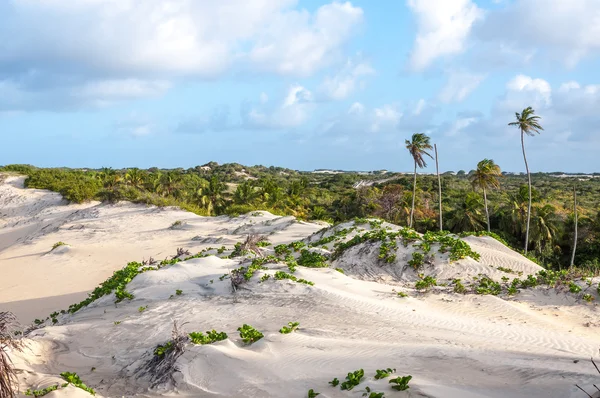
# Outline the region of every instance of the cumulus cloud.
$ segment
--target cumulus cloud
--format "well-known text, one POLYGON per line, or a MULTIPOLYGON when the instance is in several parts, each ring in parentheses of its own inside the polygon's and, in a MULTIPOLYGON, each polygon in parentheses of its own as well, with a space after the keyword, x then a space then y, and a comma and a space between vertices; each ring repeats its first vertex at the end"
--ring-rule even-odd
POLYGON ((473 92, 481 83, 484 80, 485 76, 480 74, 475 74, 463 72, 451 72, 448 77, 448 81, 439 94, 439 98, 443 103, 460 102, 467 98, 471 92, 473 92))
POLYGON ((367 76, 373 75, 375 72, 373 68, 365 61, 358 61, 358 62, 349 59, 342 69, 336 74, 332 76, 327 76, 324 80, 319 89, 320 94, 324 96, 325 98, 333 100, 340 100, 348 98, 352 94, 365 82, 361 79, 367 76))
POLYGON ((364 11, 348 2, 334 2, 323 5, 313 12, 298 8, 298 0, 233 0, 211 1, 179 0, 13 0, 0 6, 0 79, 18 87, 21 95, 33 94, 30 99, 32 107, 36 96, 50 96, 64 90, 88 103, 107 104, 113 99, 130 99, 163 94, 178 78, 215 78, 232 69, 247 69, 291 76, 308 76, 340 59, 342 47, 361 23, 364 11), (47 77, 24 87, 22 81, 31 71, 47 77), (50 88, 47 81, 55 82, 50 88))
POLYGON ((279 103, 273 104, 263 99, 258 103, 247 103, 242 106, 242 122, 244 127, 253 128, 278 129, 284 129, 298 127, 306 123, 315 107, 314 101, 314 97, 311 91, 298 84, 294 84, 288 89, 286 94, 279 103))
POLYGON ((484 16, 483 11, 472 0, 408 0, 407 4, 417 19, 417 34, 409 62, 411 69, 419 71, 428 67, 438 58, 451 55, 459 54, 465 51, 467 40, 474 24, 484 16))
POLYGON ((475 36, 481 41, 511 46, 522 52, 534 52, 540 56, 544 55, 564 63, 567 67, 573 67, 584 57, 600 54, 600 6, 597 0, 516 0, 497 11, 489 12, 485 22, 475 29, 475 36))

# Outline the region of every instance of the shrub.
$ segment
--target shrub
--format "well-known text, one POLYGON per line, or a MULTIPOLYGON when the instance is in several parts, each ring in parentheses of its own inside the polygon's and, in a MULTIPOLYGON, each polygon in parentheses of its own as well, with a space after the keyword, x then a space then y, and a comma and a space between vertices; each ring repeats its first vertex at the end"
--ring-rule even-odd
POLYGON ((283 257, 287 256, 291 254, 291 250, 288 245, 282 244, 281 244, 274 247, 274 250, 277 256, 283 257))
POLYGON ((410 388, 408 385, 413 376, 409 375, 408 376, 398 377, 389 381, 390 384, 394 384, 391 388, 398 391, 404 391, 410 388))
POLYGON ((263 338, 264 336, 263 334, 251 326, 246 324, 238 328, 240 336, 245 344, 249 345, 263 338))
POLYGON ((570 292, 575 294, 580 293, 582 289, 580 286, 573 282, 570 282, 569 285, 569 290, 570 292))
POLYGON ((287 326, 284 326, 278 331, 283 334, 287 334, 291 333, 296 330, 299 326, 299 323, 297 322, 289 322, 287 326))
POLYGON ((206 331, 206 335, 200 332, 193 332, 189 333, 189 337, 192 343, 200 345, 210 344, 215 342, 224 340, 228 338, 228 335, 224 332, 218 332, 213 329, 212 331, 206 331))
POLYGON ((483 295, 498 295, 502 292, 502 288, 500 283, 494 281, 488 277, 483 276, 479 281, 479 285, 475 289, 475 293, 483 295))

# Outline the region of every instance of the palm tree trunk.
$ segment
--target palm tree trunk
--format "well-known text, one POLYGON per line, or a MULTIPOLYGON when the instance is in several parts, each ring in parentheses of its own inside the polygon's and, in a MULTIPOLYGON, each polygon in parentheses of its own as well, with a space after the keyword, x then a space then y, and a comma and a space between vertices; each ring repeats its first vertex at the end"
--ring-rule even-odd
POLYGON ((415 205, 416 188, 417 176, 417 172, 416 174, 417 168, 417 163, 415 160, 414 171, 414 175, 413 190, 412 201, 410 217, 409 228, 412 228, 413 224, 414 211, 415 205))
POLYGON ((526 232, 524 252, 526 256, 528 251, 528 247, 529 233, 531 213, 532 201, 532 190, 531 177, 526 156, 525 148, 524 143, 524 132, 525 131, 521 130, 521 138, 522 148, 528 179, 528 188, 529 190, 527 219, 526 228, 526 232))
POLYGON ((490 220, 488 208, 487 196, 485 187, 483 187, 483 191, 485 208, 487 223, 488 234, 490 232, 491 232, 490 224, 490 220))
POLYGON ((574 232, 574 239, 573 248, 570 267, 573 267, 575 262, 575 258, 577 242, 578 238, 578 224, 577 203, 576 188, 575 185, 573 190, 574 204, 574 221, 575 225, 574 232))
POLYGON ((441 180, 439 170, 439 168, 437 146, 438 145, 434 144, 435 155, 436 165, 436 169, 438 180, 438 190, 439 212, 439 227, 440 231, 443 231, 442 209, 442 195, 441 180))

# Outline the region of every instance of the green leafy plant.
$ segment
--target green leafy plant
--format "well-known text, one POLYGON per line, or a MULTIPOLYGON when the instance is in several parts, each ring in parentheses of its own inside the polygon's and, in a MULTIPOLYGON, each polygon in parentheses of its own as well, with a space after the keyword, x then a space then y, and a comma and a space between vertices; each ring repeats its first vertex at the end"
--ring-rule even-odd
POLYGON ((183 294, 183 291, 179 289, 176 290, 176 295, 179 296, 183 294))
POLYGON ((50 386, 43 389, 34 390, 28 389, 25 391, 25 395, 28 396, 40 397, 48 394, 51 392, 58 390, 60 387, 59 383, 56 385, 50 386))
POLYGON ((143 312, 149 307, 147 306, 141 306, 138 308, 138 312, 142 313, 143 312))
POLYGON ((245 324, 237 329, 240 335, 240 336, 245 344, 250 345, 263 338, 264 336, 262 333, 250 325, 245 324))
POLYGON ((262 276, 260 280, 260 282, 264 282, 268 280, 268 278, 269 280, 271 276, 270 274, 266 274, 262 276))
POLYGON ((569 290, 570 292, 575 294, 580 293, 582 289, 580 286, 573 282, 570 282, 569 285, 569 290))
POLYGON ((364 372, 363 368, 353 372, 348 373, 346 377, 346 381, 342 382, 341 385, 341 390, 352 390, 354 387, 359 385, 362 380, 364 376, 364 372))
POLYGON ((299 323, 297 322, 289 322, 287 326, 284 326, 278 331, 283 334, 287 334, 291 333, 297 329, 298 329, 299 325, 299 323))
POLYGON ((462 283, 460 279, 454 279, 453 282, 454 288, 453 286, 453 291, 456 293, 461 294, 465 294, 467 290, 463 283, 462 283))
POLYGON ((328 383, 329 384, 334 387, 338 386, 340 382, 338 379, 339 378, 334 378, 333 380, 328 383))
POLYGON ((314 285, 314 282, 308 281, 304 279, 300 279, 294 276, 295 275, 288 274, 282 271, 277 271, 274 276, 275 279, 278 280, 288 279, 293 281, 299 283, 310 285, 314 285))
POLYGON ((409 297, 407 296, 409 295, 404 292, 397 292, 397 296, 404 298, 409 297))
POLYGON ((593 302, 596 299, 590 294, 585 294, 582 296, 583 300, 584 300, 589 303, 593 302))
POLYGON ((335 270, 343 274, 345 274, 344 270, 341 268, 335 268, 335 270))
POLYGON ((155 348, 153 352, 155 356, 162 358, 163 357, 170 351, 174 349, 174 345, 173 341, 169 341, 164 344, 160 345, 159 345, 155 348))
POLYGON ((365 388, 365 392, 361 395, 364 397, 371 398, 384 398, 384 393, 382 392, 376 392, 372 391, 370 387, 366 386, 365 388))
POLYGON ((502 287, 500 283, 496 282, 488 277, 482 276, 478 282, 478 286, 475 287, 475 293, 483 295, 499 295, 502 291, 502 287))
POLYGON ((297 242, 293 242, 288 245, 289 248, 293 249, 294 252, 298 252, 298 251, 306 246, 306 245, 304 242, 300 241, 295 241, 297 242))
POLYGON ((282 244, 275 246, 274 249, 276 255, 281 257, 285 257, 291 254, 292 252, 289 246, 284 244, 282 244))
POLYGON ((193 344, 201 345, 210 344, 227 339, 228 335, 224 332, 218 332, 213 329, 212 331, 207 331, 205 335, 201 332, 193 332, 189 333, 189 338, 193 344))
POLYGON ((80 378, 76 373, 66 372, 64 372, 60 374, 63 379, 74 386, 79 388, 91 394, 91 395, 95 395, 95 391, 91 388, 84 384, 80 378))
POLYGON ((296 262, 301 266, 312 268, 321 268, 328 267, 327 261, 327 257, 320 253, 316 252, 312 252, 306 249, 303 249, 300 256, 296 262))
POLYGON ((396 371, 396 370, 391 368, 387 368, 387 369, 376 370, 376 375, 374 376, 375 380, 377 380, 389 377, 390 375, 396 371))
POLYGON ((308 392, 307 397, 310 398, 314 398, 321 394, 316 392, 312 389, 311 388, 308 392))
POLYGON ((431 276, 427 276, 425 277, 424 278, 422 274, 419 276, 422 278, 415 283, 415 287, 417 290, 421 290, 428 291, 431 287, 436 286, 437 286, 437 282, 436 279, 431 276))
POLYGON ((122 321, 114 321, 114 325, 118 325, 122 323, 122 321))
POLYGON ((408 385, 413 376, 409 375, 407 376, 399 377, 389 380, 389 384, 394 384, 391 388, 398 391, 404 391, 410 388, 409 385, 408 385))
POLYGON ((416 270, 417 270, 424 264, 424 260, 425 256, 421 253, 417 252, 413 252, 412 255, 412 259, 408 261, 408 264, 414 268, 416 270))

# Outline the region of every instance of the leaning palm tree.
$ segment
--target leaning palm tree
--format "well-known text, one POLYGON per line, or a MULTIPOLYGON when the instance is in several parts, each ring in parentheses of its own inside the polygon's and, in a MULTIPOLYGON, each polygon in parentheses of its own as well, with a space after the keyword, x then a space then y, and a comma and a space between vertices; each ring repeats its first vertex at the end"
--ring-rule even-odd
POLYGON ((430 139, 426 134, 420 133, 416 133, 411 136, 411 141, 405 140, 406 147, 409 151, 414 161, 414 173, 413 192, 409 226, 411 229, 413 224, 416 191, 417 173, 417 167, 422 168, 426 167, 427 165, 423 156, 426 155, 433 159, 432 155, 426 151, 433 148, 430 143, 430 139))
POLYGON ((469 177, 471 181, 473 188, 481 188, 483 192, 487 226, 488 232, 491 232, 487 196, 487 189, 498 188, 500 185, 498 178, 502 176, 500 168, 492 159, 484 159, 478 163, 477 168, 473 174, 469 177))
POLYGON ((532 136, 544 129, 542 127, 539 123, 540 116, 535 115, 535 111, 530 107, 526 107, 520 114, 515 112, 516 121, 508 124, 510 126, 518 127, 521 133, 521 141, 524 160, 528 177, 529 195, 526 230, 525 245, 524 251, 527 255, 529 236, 529 231, 531 215, 531 177, 526 156, 524 141, 524 135, 526 134, 532 136))

